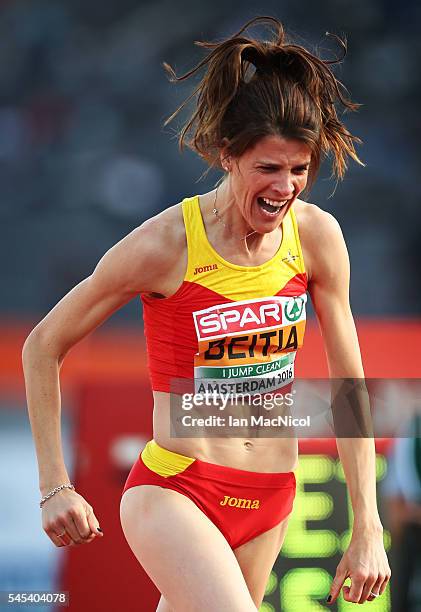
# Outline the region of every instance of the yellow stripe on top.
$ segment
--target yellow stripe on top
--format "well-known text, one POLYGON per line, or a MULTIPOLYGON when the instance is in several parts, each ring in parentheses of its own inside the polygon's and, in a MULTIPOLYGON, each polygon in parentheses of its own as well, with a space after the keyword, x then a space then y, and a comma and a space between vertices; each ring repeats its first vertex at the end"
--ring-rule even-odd
POLYGON ((195 460, 194 458, 188 457, 168 450, 161 447, 152 438, 146 445, 141 454, 141 457, 145 465, 152 471, 165 478, 179 474, 189 467, 195 460))
POLYGON ((291 223, 294 234, 294 240, 292 241, 297 247, 299 257, 300 267, 300 273, 306 273, 305 264, 302 249, 301 242, 299 237, 298 224, 295 212, 293 206, 289 212, 287 216, 290 216, 291 223))
POLYGON ((182 203, 182 208, 186 232, 188 251, 188 264, 184 280, 195 283, 237 301, 274 295, 296 275, 305 273, 305 269, 295 213, 292 207, 282 221, 282 242, 276 254, 269 260, 259 266, 244 266, 235 264, 226 260, 213 248, 207 237, 199 203, 199 195, 189 198, 185 198, 182 203), (238 274, 239 270, 245 274, 238 274))

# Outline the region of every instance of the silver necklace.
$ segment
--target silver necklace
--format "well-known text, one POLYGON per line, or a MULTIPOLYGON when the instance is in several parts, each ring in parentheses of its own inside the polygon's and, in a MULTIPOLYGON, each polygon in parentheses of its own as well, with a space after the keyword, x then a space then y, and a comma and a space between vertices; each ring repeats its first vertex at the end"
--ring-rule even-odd
MULTIPOLYGON (((213 206, 213 213, 219 222, 227 229, 229 229, 220 216, 219 213, 218 209, 216 207, 217 195, 219 187, 219 184, 216 190, 213 206)), ((257 232, 255 230, 240 238, 235 238, 238 240, 242 241, 247 239, 248 237, 257 232)))

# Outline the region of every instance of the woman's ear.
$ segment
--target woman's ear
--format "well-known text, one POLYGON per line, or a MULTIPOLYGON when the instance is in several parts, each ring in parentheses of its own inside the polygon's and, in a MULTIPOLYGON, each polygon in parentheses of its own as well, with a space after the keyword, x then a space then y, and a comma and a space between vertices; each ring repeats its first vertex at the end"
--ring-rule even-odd
POLYGON ((225 137, 223 140, 223 146, 220 150, 220 162, 221 166, 225 172, 230 172, 231 168, 231 157, 228 152, 228 141, 225 137))
POLYGON ((229 161, 229 158, 223 158, 225 159, 221 160, 221 165, 224 171, 229 173, 231 170, 231 165, 229 161))
POLYGON ((228 152, 228 147, 229 143, 228 138, 224 137, 221 142, 220 153, 219 151, 220 163, 221 167, 227 172, 230 170, 231 160, 230 156, 228 152))

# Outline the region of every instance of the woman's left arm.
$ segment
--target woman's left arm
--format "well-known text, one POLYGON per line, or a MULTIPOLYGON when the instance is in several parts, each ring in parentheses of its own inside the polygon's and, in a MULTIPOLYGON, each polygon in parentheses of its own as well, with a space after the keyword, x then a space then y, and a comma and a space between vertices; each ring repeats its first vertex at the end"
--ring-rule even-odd
MULTIPOLYGON (((350 379, 358 381, 364 378, 364 374, 357 334, 349 302, 349 285, 350 275, 349 258, 339 223, 329 214, 313 206, 312 214, 318 219, 313 219, 312 231, 308 233, 306 251, 310 254, 309 291, 322 333, 328 364, 330 379, 350 379)), ((390 578, 390 570, 383 544, 383 530, 377 508, 376 493, 375 446, 373 437, 344 437, 340 435, 337 439, 338 452, 342 463, 354 513, 354 520, 351 542, 338 566, 330 592, 330 604, 336 600, 346 578, 351 577, 351 587, 343 587, 344 599, 358 604, 375 598, 369 593, 382 594, 390 578)), ((367 408, 368 404, 357 407, 362 415, 367 408)), ((354 394, 364 403, 364 394, 354 394)))

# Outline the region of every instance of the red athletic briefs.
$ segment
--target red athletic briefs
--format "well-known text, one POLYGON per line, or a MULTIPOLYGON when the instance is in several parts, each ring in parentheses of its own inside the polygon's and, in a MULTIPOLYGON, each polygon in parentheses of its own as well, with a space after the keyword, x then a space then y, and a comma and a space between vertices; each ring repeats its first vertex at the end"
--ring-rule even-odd
POLYGON ((275 526, 290 514, 295 496, 296 484, 294 472, 278 473, 259 473, 213 464, 172 452, 159 446, 155 441, 151 440, 147 444, 129 473, 122 493, 132 487, 144 484, 156 485, 177 491, 191 499, 204 514, 217 526, 233 550, 275 526))

